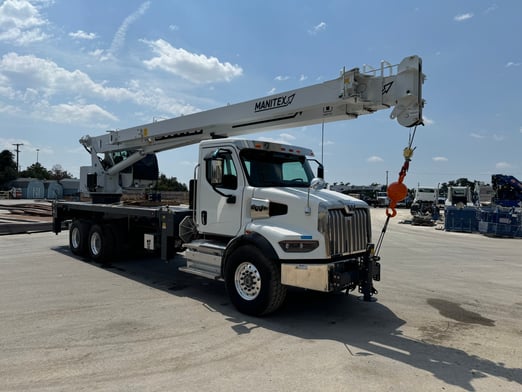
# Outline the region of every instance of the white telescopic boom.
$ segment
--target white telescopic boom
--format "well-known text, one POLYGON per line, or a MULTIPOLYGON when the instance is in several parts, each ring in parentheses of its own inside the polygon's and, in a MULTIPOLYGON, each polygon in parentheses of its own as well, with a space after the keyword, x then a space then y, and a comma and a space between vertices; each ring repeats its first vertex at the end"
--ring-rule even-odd
POLYGON ((424 78, 421 59, 415 55, 406 58, 397 66, 392 66, 383 61, 379 70, 373 69, 368 73, 361 73, 358 68, 347 71, 342 71, 340 77, 323 83, 218 108, 111 132, 97 137, 84 136, 80 141, 86 147, 100 153, 141 149, 143 153, 152 153, 197 143, 203 140, 218 137, 245 135, 250 133, 303 126, 325 122, 354 119, 359 116, 394 107, 390 118, 395 119, 403 126, 410 127, 422 123, 422 112, 423 102, 421 88, 424 78))

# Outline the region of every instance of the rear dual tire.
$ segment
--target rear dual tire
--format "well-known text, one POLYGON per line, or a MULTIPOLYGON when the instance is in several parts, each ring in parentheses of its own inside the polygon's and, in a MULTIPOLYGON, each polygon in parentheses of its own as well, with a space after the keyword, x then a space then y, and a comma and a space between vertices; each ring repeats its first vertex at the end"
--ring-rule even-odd
POLYGON ((117 254, 116 229, 110 224, 103 225, 95 224, 90 225, 87 221, 75 220, 71 224, 69 230, 69 245, 72 253, 79 256, 87 256, 94 261, 102 263, 109 263, 117 254))
POLYGON ((71 224, 69 228, 69 243, 70 249, 73 254, 80 256, 85 256, 87 253, 87 248, 89 229, 89 224, 85 222, 78 220, 74 220, 71 224))
POLYGON ((88 238, 88 256, 94 261, 102 263, 109 263, 115 257, 116 239, 113 227, 110 225, 103 225, 93 224, 89 231, 88 238))

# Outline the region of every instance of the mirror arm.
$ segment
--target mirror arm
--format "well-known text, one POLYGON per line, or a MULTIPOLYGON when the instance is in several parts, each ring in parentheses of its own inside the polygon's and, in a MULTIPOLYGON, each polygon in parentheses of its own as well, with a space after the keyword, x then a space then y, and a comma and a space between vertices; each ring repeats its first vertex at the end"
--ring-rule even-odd
POLYGON ((217 189, 218 188, 214 185, 212 185, 212 189, 217 193, 222 196, 227 198, 227 204, 235 204, 236 200, 236 196, 234 195, 228 195, 224 193, 217 189))

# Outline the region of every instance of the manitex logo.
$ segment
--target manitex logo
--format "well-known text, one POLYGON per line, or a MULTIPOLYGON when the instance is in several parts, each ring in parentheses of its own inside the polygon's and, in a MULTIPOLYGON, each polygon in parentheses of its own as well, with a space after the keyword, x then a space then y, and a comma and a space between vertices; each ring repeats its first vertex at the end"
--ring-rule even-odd
POLYGON ((291 105, 295 96, 295 92, 294 94, 287 96, 281 96, 256 102, 255 107, 255 112, 265 111, 285 107, 291 105))

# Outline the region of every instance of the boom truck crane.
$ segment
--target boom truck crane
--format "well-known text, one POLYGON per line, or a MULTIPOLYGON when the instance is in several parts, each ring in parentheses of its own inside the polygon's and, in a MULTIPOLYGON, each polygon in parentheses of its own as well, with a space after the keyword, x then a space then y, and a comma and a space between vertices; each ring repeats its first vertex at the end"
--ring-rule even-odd
POLYGON ((326 122, 352 119, 384 109, 393 108, 390 117, 406 128, 422 124, 423 101, 421 88, 424 81, 421 58, 411 55, 395 65, 382 61, 380 68, 343 70, 338 78, 319 84, 223 107, 108 133, 100 136, 84 136, 79 141, 91 155, 91 165, 80 168, 80 191, 90 195, 92 202, 54 202, 53 231, 58 235, 64 222, 69 222, 69 246, 73 254, 88 257, 97 262, 110 262, 132 244, 139 242, 148 250, 160 251, 162 260, 170 260, 179 251, 186 260, 180 271, 224 282, 232 303, 243 313, 260 316, 274 311, 283 303, 287 287, 291 286, 326 292, 358 289, 364 300, 370 301, 376 292, 372 282, 380 280, 380 258, 374 253, 369 207, 364 201, 325 188, 322 165, 318 162, 316 176, 309 162, 315 156, 310 149, 271 142, 239 139, 238 135, 326 122), (147 206, 125 205, 120 200, 123 189, 150 182, 157 173, 156 152, 199 143, 199 157, 190 186, 190 206, 147 206))

